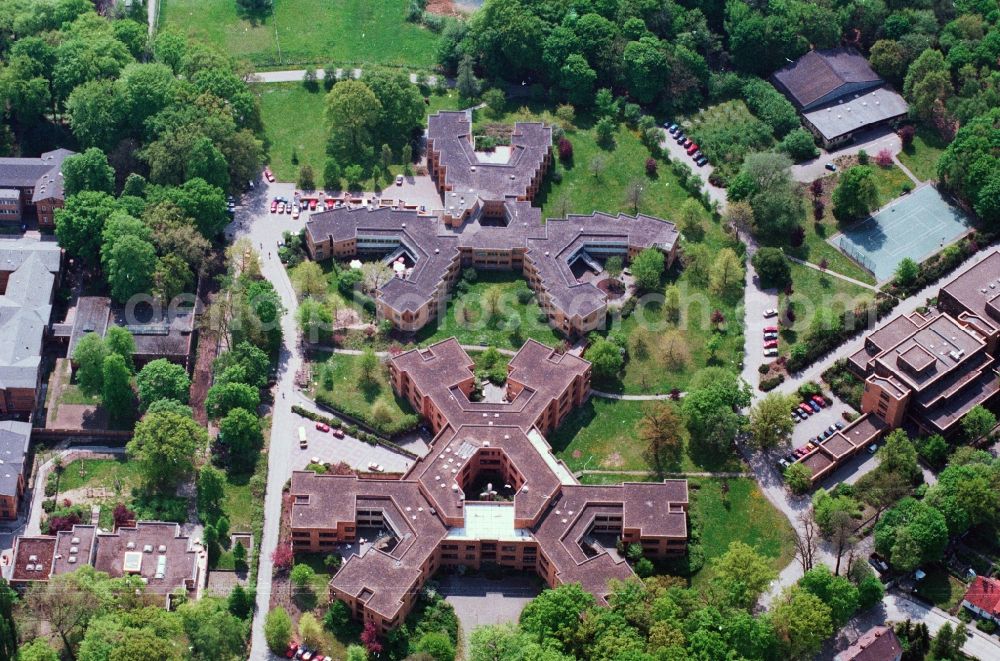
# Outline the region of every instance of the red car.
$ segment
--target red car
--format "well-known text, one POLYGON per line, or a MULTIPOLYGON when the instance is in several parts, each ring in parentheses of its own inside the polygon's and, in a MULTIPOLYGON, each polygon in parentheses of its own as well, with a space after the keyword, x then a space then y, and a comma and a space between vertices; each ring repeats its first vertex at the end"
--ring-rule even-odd
POLYGON ((769 327, 764 327, 763 332, 766 333, 775 333, 779 332, 779 328, 776 326, 767 326, 769 327))
POLYGON ((264 176, 268 182, 272 183, 276 180, 275 179, 272 173, 269 168, 270 167, 265 167, 264 170, 264 176))
POLYGON ((299 644, 293 641, 289 643, 289 644, 287 649, 285 653, 285 658, 293 658, 298 650, 299 644))
POLYGON ((330 431, 330 427, 326 424, 321 422, 317 422, 316 425, 316 429, 322 432, 326 433, 330 431))
POLYGON ((763 344, 765 349, 777 348, 778 346, 778 341, 776 340, 769 340, 771 341, 767 341, 763 344))
POLYGON ((815 396, 812 396, 812 400, 816 402, 820 407, 826 407, 826 403, 822 396, 817 395, 813 395, 815 396))
POLYGON ((270 208, 270 212, 272 213, 276 213, 278 204, 277 200, 273 200, 271 203, 270 208))
POLYGON ((309 200, 309 209, 310 211, 314 211, 316 209, 318 201, 317 199, 313 199, 309 200))
POLYGON ((337 438, 344 438, 345 435, 342 429, 338 428, 332 428, 331 433, 337 438))
POLYGON ((691 145, 687 147, 686 151, 689 155, 693 154, 697 151, 699 150, 699 145, 698 147, 697 143, 692 143, 691 145))

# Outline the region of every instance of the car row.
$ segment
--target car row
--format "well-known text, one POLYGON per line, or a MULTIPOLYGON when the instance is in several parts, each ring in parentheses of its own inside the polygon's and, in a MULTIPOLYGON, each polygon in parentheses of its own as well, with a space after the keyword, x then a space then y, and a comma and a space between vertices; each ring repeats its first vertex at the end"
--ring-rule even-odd
POLYGON ((302 661, 333 661, 332 657, 323 655, 320 651, 309 648, 303 644, 291 641, 288 646, 285 653, 285 658, 294 659, 302 661))
POLYGON ((778 327, 770 326, 764 328, 763 337, 763 345, 765 357, 776 357, 778 354, 778 327))
POLYGON ((828 405, 821 395, 813 395, 813 396, 792 408, 791 415, 798 422, 806 419, 810 416, 819 411, 828 405))
POLYGON ((344 434, 343 430, 338 427, 334 427, 332 428, 328 425, 321 422, 316 422, 316 429, 321 432, 326 433, 330 433, 334 436, 338 438, 344 438, 345 434, 344 434))
POLYGON ((700 151, 700 147, 684 134, 683 129, 675 123, 665 122, 664 127, 672 138, 685 149, 686 153, 692 158, 699 167, 706 165, 710 160, 700 151))

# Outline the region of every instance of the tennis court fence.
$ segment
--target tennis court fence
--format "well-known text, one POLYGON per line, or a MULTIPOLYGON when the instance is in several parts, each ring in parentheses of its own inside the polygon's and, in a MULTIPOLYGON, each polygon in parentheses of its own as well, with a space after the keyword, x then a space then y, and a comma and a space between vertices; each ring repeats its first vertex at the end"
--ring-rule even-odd
POLYGON ((839 249, 856 262, 862 267, 874 275, 874 264, 871 259, 860 252, 851 246, 845 237, 841 236, 839 242, 839 249))

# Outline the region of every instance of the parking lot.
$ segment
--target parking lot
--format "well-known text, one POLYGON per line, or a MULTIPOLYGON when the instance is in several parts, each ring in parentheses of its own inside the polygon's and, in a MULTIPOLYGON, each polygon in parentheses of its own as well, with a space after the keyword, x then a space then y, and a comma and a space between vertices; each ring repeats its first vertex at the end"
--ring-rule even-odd
POLYGON ((299 448, 297 428, 287 431, 294 436, 293 467, 296 471, 303 469, 316 458, 321 463, 337 464, 342 461, 359 470, 366 471, 371 462, 379 464, 386 473, 404 473, 413 462, 406 457, 380 446, 373 446, 349 436, 338 438, 331 433, 317 430, 314 421, 304 418, 299 418, 300 426, 304 428, 308 443, 308 448, 299 448))

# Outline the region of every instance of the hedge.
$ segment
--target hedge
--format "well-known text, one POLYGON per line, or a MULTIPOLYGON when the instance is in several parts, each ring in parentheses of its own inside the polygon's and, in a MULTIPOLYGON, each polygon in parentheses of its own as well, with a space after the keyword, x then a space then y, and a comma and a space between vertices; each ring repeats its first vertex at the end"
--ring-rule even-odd
MULTIPOLYGON (((309 410, 297 405, 292 405, 292 411, 297 414, 313 421, 326 424, 332 428, 339 428, 343 426, 347 434, 373 446, 379 445, 412 459, 417 459, 418 455, 374 433, 362 430, 353 425, 345 425, 339 420, 309 410)), ((348 415, 336 412, 340 415, 348 415)))
POLYGON ((807 337, 799 347, 803 347, 803 351, 793 351, 787 362, 787 368, 790 373, 796 373, 820 359, 854 336, 867 330, 865 322, 873 312, 876 320, 880 320, 889 314, 898 303, 898 299, 880 292, 873 303, 866 303, 843 313, 840 333, 827 335, 818 340, 807 337))

